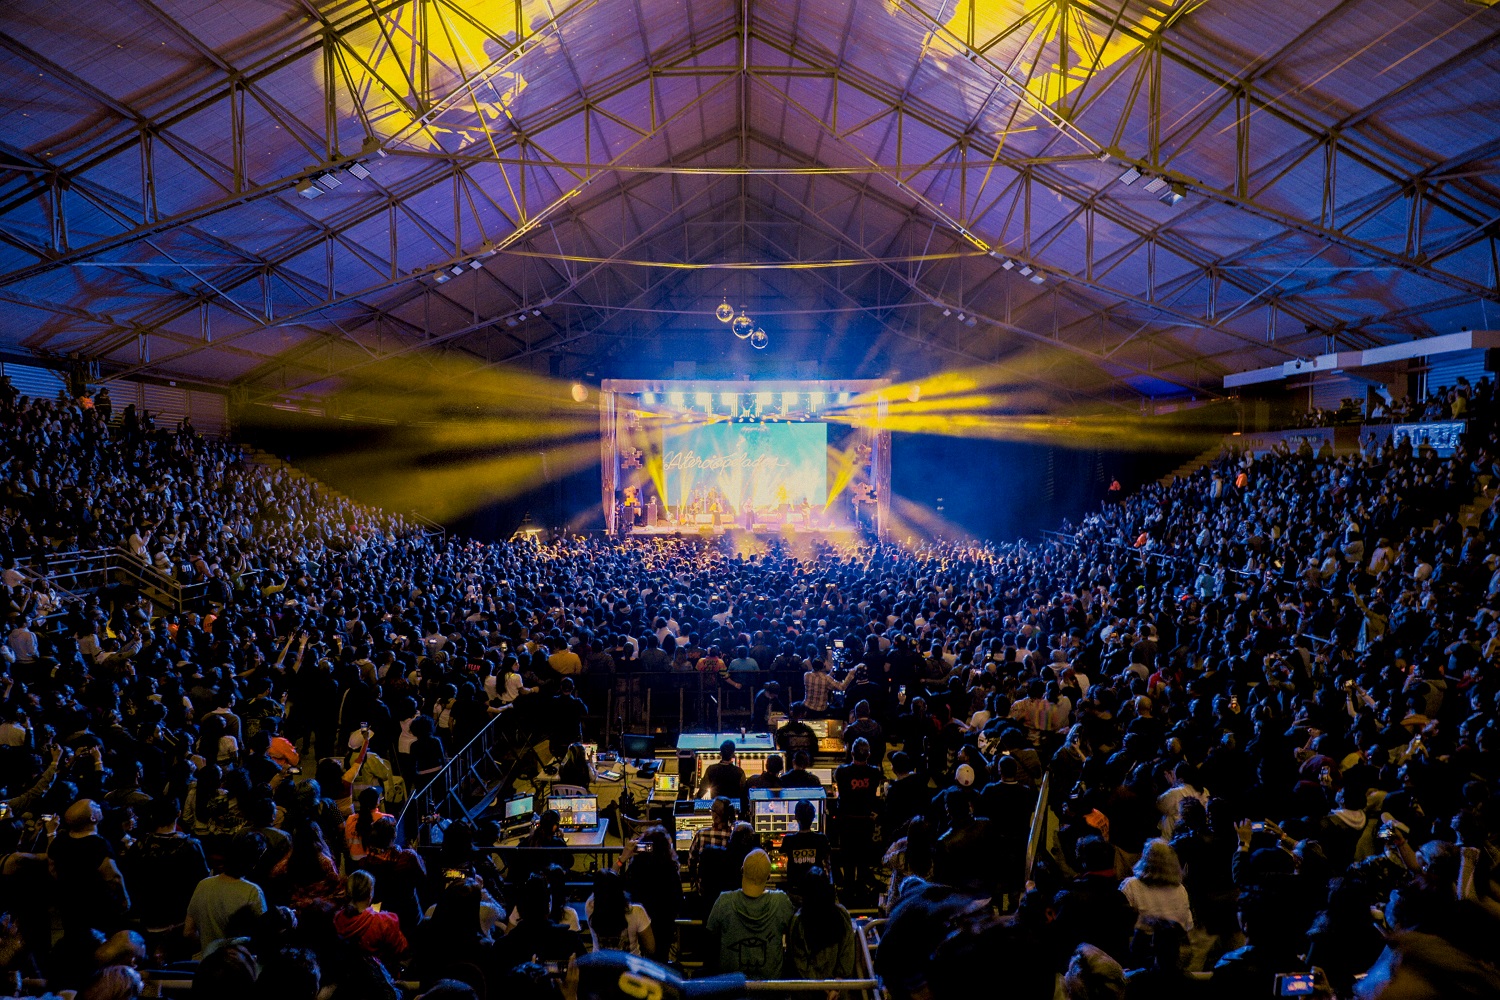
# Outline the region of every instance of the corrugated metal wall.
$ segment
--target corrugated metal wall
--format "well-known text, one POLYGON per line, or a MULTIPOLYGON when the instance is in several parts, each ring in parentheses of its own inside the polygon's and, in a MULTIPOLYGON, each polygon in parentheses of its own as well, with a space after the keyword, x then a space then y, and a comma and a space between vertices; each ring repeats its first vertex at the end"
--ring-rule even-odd
MULTIPOLYGON (((125 380, 113 380, 102 383, 108 387, 117 416, 130 403, 153 414, 158 427, 171 427, 189 416, 198 432, 207 435, 222 435, 229 429, 227 397, 221 393, 125 380)), ((64 373, 40 367, 0 361, 0 374, 7 376, 18 391, 27 396, 54 399, 66 385, 64 373)))
POLYGON ((1426 390, 1429 395, 1442 387, 1454 387, 1460 376, 1466 377, 1472 385, 1488 374, 1484 367, 1485 350, 1480 349, 1431 356, 1428 360, 1428 367, 1426 373, 1426 390))

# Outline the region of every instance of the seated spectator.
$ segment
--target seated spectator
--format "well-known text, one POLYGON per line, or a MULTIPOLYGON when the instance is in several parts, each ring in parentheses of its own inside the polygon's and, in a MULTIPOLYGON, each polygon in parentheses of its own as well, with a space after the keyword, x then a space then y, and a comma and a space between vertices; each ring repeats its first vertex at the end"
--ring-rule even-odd
POLYGON ((723 892, 714 903, 704 926, 710 941, 709 956, 717 972, 740 972, 752 979, 773 979, 781 975, 784 953, 783 941, 795 914, 793 904, 785 893, 768 888, 771 872, 770 860, 763 850, 755 850, 747 854, 743 863, 740 889, 723 892))
POLYGON ((801 881, 802 901, 787 931, 787 967, 790 978, 813 980, 857 978, 858 965, 856 933, 848 912, 837 901, 832 881, 827 870, 813 866, 801 881))
POLYGON ((510 968, 534 957, 543 962, 565 963, 583 950, 579 933, 551 918, 551 892, 545 877, 532 874, 522 886, 517 899, 518 921, 498 944, 495 950, 500 967, 510 968))
POLYGON ((1063 977, 1063 992, 1067 1000, 1123 1000, 1126 994, 1126 980, 1120 964, 1102 950, 1086 943, 1078 947, 1070 958, 1067 970, 1063 977))
POLYGON ((650 918, 645 908, 628 897, 619 873, 613 869, 604 869, 594 874, 593 892, 586 902, 585 908, 593 951, 604 949, 626 951, 635 955, 650 955, 656 951, 656 943, 650 918))
POLYGON ((363 952, 377 958, 389 971, 398 971, 400 959, 407 949, 407 940, 402 932, 398 915, 372 908, 376 881, 368 872, 356 870, 348 877, 346 892, 349 901, 334 917, 333 928, 341 939, 352 943, 363 952))
POLYGON ((678 856, 664 827, 655 824, 624 845, 620 859, 625 887, 632 901, 644 907, 653 928, 654 955, 645 950, 641 953, 660 960, 667 958, 675 936, 676 920, 682 908, 682 883, 678 856))
POLYGON ((1258 889, 1241 893, 1238 904, 1239 923, 1246 939, 1245 946, 1223 955, 1214 966, 1210 987, 1214 996, 1232 1000, 1250 1000, 1272 995, 1276 974, 1308 971, 1308 967, 1294 948, 1301 929, 1287 926, 1284 900, 1271 890, 1258 889))

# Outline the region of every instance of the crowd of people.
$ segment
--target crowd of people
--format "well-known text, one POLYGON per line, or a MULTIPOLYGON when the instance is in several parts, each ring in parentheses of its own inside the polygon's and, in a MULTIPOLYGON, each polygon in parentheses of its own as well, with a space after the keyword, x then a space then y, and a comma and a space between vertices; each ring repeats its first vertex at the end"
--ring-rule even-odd
POLYGON ((1387 395, 1374 396, 1370 401, 1352 398, 1342 398, 1338 407, 1331 409, 1314 406, 1295 414, 1292 427, 1325 427, 1354 424, 1387 424, 1474 419, 1484 422, 1490 419, 1489 412, 1494 396, 1494 382, 1488 375, 1474 384, 1465 376, 1459 376, 1452 386, 1440 386, 1425 396, 1407 395, 1397 398, 1387 395))
MULTIPOLYGON (((0 663, 0 971, 97 1000, 138 996, 140 967, 194 968, 194 994, 236 997, 397 997, 400 979, 427 996, 551 996, 569 959, 594 947, 678 960, 676 918, 700 907, 705 966, 765 978, 843 978, 856 973, 851 907, 877 907, 889 918, 876 966, 895 997, 949 997, 998 980, 1019 997, 1075 997, 1273 996, 1278 976, 1305 974, 1321 996, 1495 996, 1500 974, 1483 943, 1497 932, 1495 865, 1500 856, 1500 507, 1465 527, 1457 511, 1500 476, 1495 428, 1481 419, 1451 458, 1401 442, 1346 455, 1228 453, 1196 474, 1128 496, 1047 544, 891 543, 743 551, 717 541, 583 538, 486 544, 437 535, 330 493, 307 478, 251 463, 232 445, 90 402, 33 400, 0 390, 5 639, 0 663), (683 674, 744 691, 753 728, 786 713, 764 773, 743 774, 730 753, 709 783, 715 816, 680 866, 668 831, 647 825, 613 867, 591 874, 581 915, 562 867, 496 863, 493 823, 448 825, 440 846, 415 851, 394 823, 403 801, 496 717, 583 783, 590 773, 566 752, 599 724, 575 691, 586 677, 683 674), (848 747, 831 831, 805 817, 777 849, 742 821, 749 788, 804 785, 817 743, 808 719, 838 717, 848 747), (36 567, 98 545, 121 546, 157 574, 208 585, 201 608, 173 612, 115 584, 78 597, 39 580, 36 567), (1052 818, 1039 844, 1029 837, 1041 789, 1052 818), (781 882, 766 848, 787 853, 781 882)), ((529 844, 558 847, 556 816, 543 815, 529 844)))

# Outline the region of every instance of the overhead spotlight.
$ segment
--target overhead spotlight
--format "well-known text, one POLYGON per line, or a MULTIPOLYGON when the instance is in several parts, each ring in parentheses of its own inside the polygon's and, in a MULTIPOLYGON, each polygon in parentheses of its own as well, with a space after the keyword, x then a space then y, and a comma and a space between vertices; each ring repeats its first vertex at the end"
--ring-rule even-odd
POLYGON ((469 261, 468 265, 470 269, 479 269, 483 267, 483 262, 478 258, 469 261))
POLYGON ((341 186, 342 181, 334 171, 326 171, 316 177, 317 181, 330 190, 341 186))
POLYGON ((449 270, 455 277, 463 274, 465 270, 464 266, 461 264, 454 264, 449 270))
POLYGON ((1001 264, 1002 268, 1008 271, 1015 267, 1015 261, 1008 259, 1004 259, 1001 264))
POLYGON ((1186 188, 1184 185, 1174 183, 1169 186, 1167 191, 1160 196, 1159 201, 1165 205, 1170 206, 1174 206, 1185 198, 1186 188))
POLYGON ((1106 149, 1100 151, 1097 158, 1098 162, 1105 163, 1109 163, 1112 158, 1110 151, 1106 149))
POLYGON ((1031 276, 1029 280, 1033 283, 1039 285, 1044 283, 1045 277, 1043 274, 1037 273, 1031 276))
POLYGON ((668 395, 669 404, 675 407, 683 407, 685 404, 685 394, 682 392, 673 392, 668 395))
POLYGON ((1023 276, 1028 276, 1033 273, 1033 269, 1028 265, 1023 265, 1019 272, 1023 276))
POLYGON ((642 402, 646 405, 650 406, 656 404, 656 397, 655 393, 649 391, 642 394, 642 402))
POLYGON ((365 180, 372 176, 371 171, 361 163, 357 161, 352 161, 346 168, 348 173, 361 180, 365 180))
POLYGON ((506 325, 509 327, 514 327, 518 325, 518 320, 516 316, 513 315, 506 318, 506 325))
POLYGON ((574 401, 580 403, 586 402, 588 398, 588 388, 581 383, 574 383, 571 388, 571 395, 574 401))
POLYGON ((540 308, 534 308, 530 311, 533 317, 541 317, 541 312, 540 308))
POLYGON ((971 328, 977 324, 977 317, 970 316, 964 325, 971 328))
POLYGON ((957 315, 958 322, 962 322, 967 318, 964 312, 960 311, 957 315))
POLYGON ((722 303, 715 309, 715 315, 718 320, 724 323, 730 323, 734 315, 733 309, 727 301, 727 296, 722 303))
POLYGON ((758 350, 766 348, 768 343, 768 337, 763 329, 756 328, 751 335, 750 340, 753 347, 758 350))
POLYGON ((921 389, 919 384, 913 384, 909 389, 907 395, 907 400, 912 403, 918 402, 921 397, 921 389))
POLYGON ((943 316, 946 317, 950 316, 952 313, 951 309, 944 307, 942 311, 943 316))
POLYGON ((448 282, 450 279, 449 275, 443 272, 439 272, 434 275, 434 279, 436 283, 440 284, 448 282))
POLYGON ((739 315, 733 318, 731 325, 732 330, 735 335, 741 339, 746 339, 750 337, 754 328, 753 322, 747 315, 743 305, 739 315))
POLYGON ((304 179, 296 184, 295 189, 297 194, 307 200, 313 200, 319 197, 324 193, 323 189, 312 183, 312 181, 304 179))
POLYGON ((1165 178, 1160 176, 1154 176, 1148 182, 1143 189, 1149 193, 1156 193, 1166 186, 1167 182, 1165 178))
POLYGON ((990 249, 989 254, 992 258, 1003 261, 1005 258, 1004 254, 999 249, 990 249))
POLYGON ((1118 179, 1121 184, 1128 186, 1134 183, 1141 176, 1141 172, 1136 166, 1132 165, 1122 173, 1118 179))

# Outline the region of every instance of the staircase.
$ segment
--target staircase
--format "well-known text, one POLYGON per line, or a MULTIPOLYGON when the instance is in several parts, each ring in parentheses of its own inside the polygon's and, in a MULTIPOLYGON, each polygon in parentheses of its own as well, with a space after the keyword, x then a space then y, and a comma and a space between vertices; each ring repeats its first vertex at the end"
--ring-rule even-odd
POLYGON ((1159 485, 1170 486, 1175 478, 1185 478, 1206 466, 1217 458, 1223 449, 1222 442, 1215 444, 1158 480, 1159 485))

